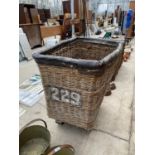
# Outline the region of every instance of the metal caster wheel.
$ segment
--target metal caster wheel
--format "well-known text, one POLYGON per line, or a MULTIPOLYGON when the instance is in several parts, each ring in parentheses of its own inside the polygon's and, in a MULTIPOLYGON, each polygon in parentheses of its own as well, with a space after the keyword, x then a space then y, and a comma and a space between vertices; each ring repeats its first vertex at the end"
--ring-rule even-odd
POLYGON ((105 97, 106 96, 110 96, 112 94, 111 91, 110 89, 110 91, 106 91, 105 97))
POLYGON ((55 120, 56 123, 60 125, 63 125, 65 123, 58 120, 55 120))
POLYGON ((112 90, 116 89, 116 87, 115 83, 111 83, 110 86, 111 91, 112 90))

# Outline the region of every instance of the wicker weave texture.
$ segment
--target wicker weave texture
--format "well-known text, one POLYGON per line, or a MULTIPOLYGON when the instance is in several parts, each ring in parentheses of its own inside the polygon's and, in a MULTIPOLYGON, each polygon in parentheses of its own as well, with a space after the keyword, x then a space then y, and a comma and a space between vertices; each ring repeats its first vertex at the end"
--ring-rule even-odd
MULTIPOLYGON (((105 65, 103 70, 101 69, 99 74, 89 74, 85 73, 82 69, 72 67, 61 66, 38 63, 39 68, 41 75, 45 93, 47 105, 48 116, 56 120, 77 126, 88 130, 92 129, 100 106, 106 92, 106 89, 113 77, 115 77, 121 64, 122 60, 122 54, 120 53, 113 58, 110 62, 105 65), (79 105, 72 104, 71 99, 72 93, 73 95, 77 94, 80 96, 79 105), (51 89, 57 89, 57 100, 52 98, 52 93, 51 89), (69 94, 66 100, 62 100, 61 92, 69 94)), ((101 45, 89 43, 85 43, 77 41, 73 43, 67 44, 66 46, 60 47, 48 52, 48 55, 60 56, 72 58, 76 59, 95 60, 99 60, 106 56, 114 51, 116 47, 111 46, 107 45, 101 45)))
POLYGON ((95 44, 89 43, 85 44, 87 43, 82 43, 78 41, 73 44, 69 44, 64 47, 60 48, 50 52, 50 53, 47 54, 51 54, 56 56, 60 56, 73 58, 77 59, 94 60, 99 60, 101 59, 112 52, 115 48, 107 45, 101 45, 99 46, 95 44))

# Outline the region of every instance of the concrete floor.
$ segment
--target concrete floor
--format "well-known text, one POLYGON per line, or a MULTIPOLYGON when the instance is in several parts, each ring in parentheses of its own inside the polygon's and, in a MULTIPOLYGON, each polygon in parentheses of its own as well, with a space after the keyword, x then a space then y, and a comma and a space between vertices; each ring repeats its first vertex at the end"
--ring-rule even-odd
MULTIPOLYGON (((56 124, 54 120, 48 117, 46 113, 46 105, 44 97, 35 105, 32 107, 27 107, 21 104, 20 107, 26 108, 26 113, 20 117, 20 128, 24 126, 28 122, 36 118, 42 118, 47 122, 48 128, 51 134, 51 146, 62 144, 69 144, 73 145, 76 151, 76 155, 135 155, 134 142, 134 132, 135 134, 134 127, 134 51, 130 57, 128 61, 123 63, 116 78, 115 82, 117 89, 113 91, 111 96, 105 97, 103 101, 99 111, 94 129, 90 133, 82 129, 78 128, 65 124, 63 126, 56 124)), ((34 74, 39 73, 37 66, 33 60, 29 62, 22 62, 19 67, 20 71, 20 83, 28 78, 34 74)))

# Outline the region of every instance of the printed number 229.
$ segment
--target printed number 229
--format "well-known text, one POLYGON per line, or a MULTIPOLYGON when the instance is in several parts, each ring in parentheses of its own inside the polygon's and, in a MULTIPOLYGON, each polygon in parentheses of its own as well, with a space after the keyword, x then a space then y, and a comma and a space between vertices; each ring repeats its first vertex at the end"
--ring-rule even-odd
POLYGON ((71 92, 67 90, 63 89, 59 88, 61 89, 55 88, 57 87, 52 87, 51 90, 51 94, 52 92, 51 96, 53 100, 60 101, 68 103, 71 103, 73 105, 78 105, 82 104, 79 102, 81 102, 81 98, 80 94, 79 94, 75 92, 71 92))
POLYGON ((60 101, 59 96, 59 90, 57 88, 53 87, 51 88, 52 98, 53 100, 60 101))
POLYGON ((71 92, 71 104, 76 105, 80 105, 81 96, 78 94, 74 92, 71 92))

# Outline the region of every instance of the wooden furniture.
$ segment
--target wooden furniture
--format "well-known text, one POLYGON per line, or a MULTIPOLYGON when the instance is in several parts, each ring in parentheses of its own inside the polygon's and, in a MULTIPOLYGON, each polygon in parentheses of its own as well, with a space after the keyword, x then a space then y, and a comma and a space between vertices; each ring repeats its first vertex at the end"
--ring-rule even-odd
POLYGON ((40 19, 43 23, 48 21, 46 20, 52 17, 51 16, 50 9, 38 9, 38 14, 40 15, 40 19))
POLYGON ((33 48, 43 45, 42 44, 42 42, 40 30, 40 25, 43 25, 38 23, 40 22, 39 20, 39 16, 38 11, 35 7, 35 5, 27 4, 19 4, 19 27, 21 27, 26 34, 27 37, 30 45, 32 49, 33 48))
POLYGON ((87 20, 88 24, 92 24, 92 11, 91 10, 87 10, 87 20))
POLYGON ((130 1, 129 8, 135 10, 135 1, 130 1))
MULTIPOLYGON (((71 13, 70 2, 70 0, 66 0, 68 1, 63 1, 63 8, 64 14, 67 13, 71 13)), ((79 6, 80 8, 79 4, 79 0, 74 0, 74 11, 77 15, 77 18, 79 18, 79 6)))
POLYGON ((57 35, 61 35, 62 37, 63 33, 63 26, 59 25, 61 26, 51 26, 53 27, 40 26, 41 33, 41 37, 42 39, 48 37, 57 35))
POLYGON ((51 18, 50 9, 44 9, 45 18, 47 18, 45 19, 51 18))
POLYGON ((61 2, 63 3, 63 9, 64 15, 66 13, 70 13, 71 12, 70 5, 70 1, 68 0, 69 1, 65 1, 61 2))
POLYGON ((39 24, 40 23, 39 18, 39 14, 37 9, 35 8, 31 8, 30 10, 32 21, 32 23, 38 23, 39 24))
POLYGON ((77 35, 81 34, 82 30, 82 21, 80 19, 76 18, 72 20, 73 19, 67 18, 69 19, 64 19, 63 24, 63 38, 70 37, 71 35, 71 27, 73 23, 75 27, 75 31, 76 35, 77 35), (67 36, 65 35, 68 34, 67 36))
POLYGON ((32 22, 32 20, 30 10, 31 8, 35 8, 35 5, 27 4, 19 4, 19 24, 33 23, 32 22))
POLYGON ((45 16, 44 9, 38 9, 38 12, 40 16, 40 19, 43 23, 47 21, 46 17, 45 16))
POLYGON ((43 25, 41 24, 34 24, 28 23, 30 24, 21 24, 19 25, 23 30, 26 34, 31 47, 32 48, 39 47, 37 46, 42 46, 42 42, 40 30, 40 25, 43 25))
MULTIPOLYGON (((80 19, 80 4, 79 0, 74 0, 74 13, 76 13, 76 15, 77 15, 75 20, 79 22, 75 22, 75 32, 77 33, 81 33, 82 31, 82 23, 80 19)), ((69 30, 70 32, 71 26, 73 22, 70 22, 71 19, 64 19, 63 26, 64 24, 64 36, 66 32, 67 34, 68 32, 69 30)), ((70 0, 66 0, 68 1, 63 1, 63 10, 64 14, 67 13, 71 13, 70 2, 70 0)))

